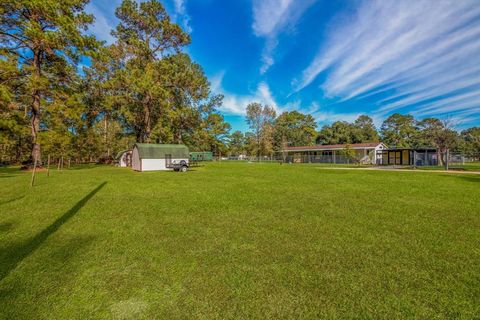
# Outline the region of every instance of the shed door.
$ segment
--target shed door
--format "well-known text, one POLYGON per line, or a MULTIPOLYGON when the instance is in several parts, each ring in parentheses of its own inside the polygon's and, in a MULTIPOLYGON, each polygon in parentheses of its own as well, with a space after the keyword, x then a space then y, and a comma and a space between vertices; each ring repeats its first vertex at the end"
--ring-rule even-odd
POLYGON ((395 154, 395 165, 401 165, 402 163, 402 155, 400 151, 396 151, 395 154))
POLYGON ((166 168, 171 167, 172 161, 172 155, 170 154, 165 154, 165 166, 168 167, 166 168))

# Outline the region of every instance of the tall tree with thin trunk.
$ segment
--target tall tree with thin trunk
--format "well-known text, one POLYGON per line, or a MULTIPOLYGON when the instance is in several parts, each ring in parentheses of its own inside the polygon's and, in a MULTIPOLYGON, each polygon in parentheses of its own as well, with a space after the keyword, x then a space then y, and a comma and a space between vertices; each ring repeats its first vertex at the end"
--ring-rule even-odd
POLYGON ((93 37, 85 35, 84 32, 93 20, 92 16, 85 13, 83 9, 89 0, 70 0, 66 1, 48 0, 39 1, 31 0, 1 0, 0 5, 0 44, 6 53, 15 55, 18 59, 20 73, 24 80, 23 82, 24 88, 22 101, 29 106, 30 126, 31 131, 32 159, 40 159, 39 133, 42 121, 41 117, 43 107, 50 101, 55 98, 53 91, 60 89, 68 83, 70 73, 82 54, 95 47, 96 42, 93 37))
POLYGON ((190 37, 176 24, 172 23, 165 9, 158 0, 150 0, 139 4, 132 0, 124 0, 115 13, 120 22, 112 34, 117 38, 116 47, 120 52, 124 67, 116 73, 116 80, 118 97, 122 100, 123 108, 126 117, 137 137, 138 142, 151 142, 152 132, 159 119, 160 115, 166 115, 170 89, 176 85, 165 82, 164 70, 167 66, 171 66, 168 57, 179 52, 181 48, 190 43, 190 37))
POLYGON ((273 151, 273 135, 274 131, 273 128, 276 117, 276 113, 273 108, 267 105, 263 106, 260 103, 254 102, 247 105, 246 114, 246 121, 252 131, 255 142, 255 150, 256 156, 271 154, 273 151))
POLYGON ((433 118, 427 118, 419 123, 422 129, 421 134, 423 136, 425 141, 429 141, 434 147, 436 147, 440 156, 440 161, 443 166, 448 170, 448 158, 449 152, 457 146, 459 141, 459 137, 457 132, 453 128, 452 121, 448 119, 441 120, 433 118))

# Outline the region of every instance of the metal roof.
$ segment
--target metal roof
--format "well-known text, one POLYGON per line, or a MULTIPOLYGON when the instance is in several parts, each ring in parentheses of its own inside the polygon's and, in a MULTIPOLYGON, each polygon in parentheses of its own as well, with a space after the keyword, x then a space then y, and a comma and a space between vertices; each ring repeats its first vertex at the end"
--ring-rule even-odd
POLYGON ((368 143, 346 144, 324 145, 305 146, 301 146, 287 147, 283 150, 288 151, 307 151, 328 150, 345 149, 347 145, 352 149, 366 149, 371 148, 371 149, 375 148, 380 145, 382 145, 386 147, 383 143, 377 142, 373 142, 375 143, 368 143))
POLYGON ((436 152, 437 150, 436 148, 430 147, 423 147, 421 148, 390 148, 382 150, 383 151, 415 151, 420 152, 429 151, 436 152))
POLYGON ((177 158, 182 158, 189 159, 189 152, 188 148, 184 145, 180 144, 154 144, 140 143, 136 143, 134 147, 138 149, 139 157, 142 159, 164 159, 166 154, 170 154, 173 159, 177 158))
POLYGON ((124 153, 132 150, 121 150, 123 151, 119 151, 116 156, 115 159, 115 160, 119 160, 124 153))

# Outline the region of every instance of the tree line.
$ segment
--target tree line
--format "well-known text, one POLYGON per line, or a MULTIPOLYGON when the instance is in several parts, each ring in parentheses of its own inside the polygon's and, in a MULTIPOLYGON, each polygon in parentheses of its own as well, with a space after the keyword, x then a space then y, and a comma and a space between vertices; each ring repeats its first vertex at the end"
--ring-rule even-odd
POLYGON ((57 1, 3 0, 0 4, 0 162, 32 164, 35 159, 41 164, 47 154, 55 158, 66 157, 82 162, 107 162, 112 160, 117 152, 131 148, 134 142, 159 143, 184 143, 194 151, 211 151, 217 156, 233 155, 270 156, 288 146, 320 144, 346 144, 381 141, 392 147, 432 147, 454 149, 473 157, 480 157, 480 127, 474 127, 458 133, 447 122, 432 118, 419 121, 408 115, 395 114, 387 118, 378 131, 370 117, 363 115, 353 122, 338 121, 318 129, 314 116, 296 111, 288 111, 277 115, 273 107, 254 102, 246 106, 246 119, 250 130, 245 133, 238 131, 230 133, 231 128, 219 111, 224 96, 213 93, 201 66, 193 61, 184 49, 191 41, 190 36, 178 25, 172 22, 165 9, 158 0, 150 0, 139 4, 133 0, 124 0, 114 12, 120 23, 111 32, 115 40, 110 46, 86 33, 95 18, 84 11, 88 0, 57 1))
POLYGON ((330 125, 325 125, 317 132, 316 122, 312 116, 296 111, 283 112, 277 117, 274 108, 256 103, 252 103, 247 106, 247 122, 251 131, 244 134, 239 131, 234 132, 229 138, 229 151, 234 154, 244 154, 258 156, 270 156, 281 151, 285 146, 305 146, 317 144, 323 145, 342 144, 348 145, 357 143, 382 142, 391 148, 437 148, 441 154, 447 151, 459 153, 472 158, 480 158, 480 127, 472 127, 459 132, 453 129, 453 122, 448 119, 426 118, 422 120, 415 119, 412 115, 395 113, 384 120, 381 127, 377 129, 372 118, 366 115, 360 115, 354 122, 340 121, 334 122, 330 125))
POLYGON ((116 41, 109 46, 86 33, 94 18, 83 10, 88 0, 55 1, 3 0, 0 5, 0 143, 3 162, 23 162, 42 161, 42 154, 74 158, 80 161, 108 161, 120 150, 130 148, 134 142, 185 143, 194 149, 218 152, 230 127, 218 110, 224 97, 212 93, 202 67, 193 61, 182 49, 190 43, 190 36, 171 20, 161 3, 155 0, 138 3, 132 0, 124 0, 114 12, 119 21, 112 33, 116 41))

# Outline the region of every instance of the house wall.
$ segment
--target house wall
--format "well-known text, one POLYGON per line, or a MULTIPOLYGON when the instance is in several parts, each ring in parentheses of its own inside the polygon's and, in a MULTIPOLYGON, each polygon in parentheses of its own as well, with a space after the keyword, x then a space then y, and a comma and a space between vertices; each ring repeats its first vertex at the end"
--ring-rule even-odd
POLYGON ((141 171, 142 167, 141 166, 141 160, 139 157, 138 149, 135 147, 132 152, 132 169, 137 171, 141 171))
MULTIPOLYGON (((141 171, 151 171, 166 170, 170 170, 172 169, 166 167, 166 160, 164 159, 141 159, 141 171)), ((172 162, 179 162, 183 160, 187 162, 187 164, 189 159, 180 158, 178 159, 174 158, 176 159, 172 159, 172 162)))
POLYGON ((382 163, 382 156, 381 151, 387 148, 386 147, 386 146, 382 144, 380 144, 376 146, 374 150, 375 154, 374 157, 376 165, 382 163))
POLYGON ((120 158, 120 159, 119 163, 120 167, 127 167, 127 161, 126 163, 128 152, 124 152, 120 158))

